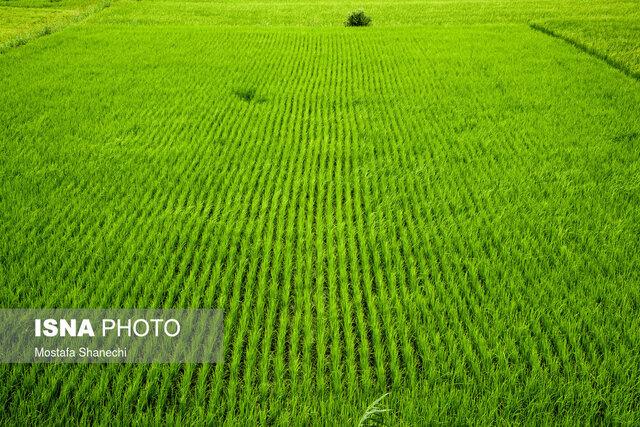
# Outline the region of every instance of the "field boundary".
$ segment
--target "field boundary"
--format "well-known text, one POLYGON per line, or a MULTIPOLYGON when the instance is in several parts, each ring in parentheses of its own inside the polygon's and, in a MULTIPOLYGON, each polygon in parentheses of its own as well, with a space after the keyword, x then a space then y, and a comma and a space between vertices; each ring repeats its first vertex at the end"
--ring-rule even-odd
POLYGON ((602 60, 610 66, 620 71, 626 75, 637 80, 640 80, 640 73, 635 72, 622 63, 613 59, 608 55, 589 46, 550 28, 539 22, 530 22, 529 27, 534 30, 555 38, 559 39, 588 54, 602 60))
POLYGON ((50 34, 61 31, 69 26, 82 21, 91 16, 111 6, 111 0, 102 0, 92 4, 78 13, 40 27, 35 28, 32 30, 14 37, 5 42, 0 43, 0 56, 13 49, 27 44, 32 41, 50 34))

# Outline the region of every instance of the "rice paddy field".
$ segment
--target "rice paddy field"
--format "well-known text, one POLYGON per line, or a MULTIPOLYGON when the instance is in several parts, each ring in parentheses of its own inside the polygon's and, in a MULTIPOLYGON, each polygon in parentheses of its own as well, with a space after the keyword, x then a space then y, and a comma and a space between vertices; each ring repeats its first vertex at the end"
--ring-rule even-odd
MULTIPOLYGON (((293 1, 118 1, 5 49, 0 55, 0 308, 218 308, 225 311, 224 361, 216 364, 0 365, 0 424, 357 425, 369 405, 380 397, 381 421, 391 425, 525 424, 529 425, 640 424, 640 1, 527 0, 293 1), (347 28, 342 24, 349 12, 360 7, 374 19, 371 27, 347 28)), ((0 7, 0 23, 71 8, 88 8, 91 4, 4 0, 0 7)))

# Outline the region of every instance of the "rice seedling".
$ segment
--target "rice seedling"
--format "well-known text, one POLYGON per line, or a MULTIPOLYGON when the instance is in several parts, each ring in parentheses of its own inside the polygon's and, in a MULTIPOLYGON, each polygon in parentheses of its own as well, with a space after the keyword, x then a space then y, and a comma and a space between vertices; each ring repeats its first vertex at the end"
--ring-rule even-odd
POLYGON ((362 427, 374 425, 385 425, 384 420, 384 416, 389 410, 381 406, 381 402, 388 394, 388 392, 374 401, 366 410, 363 415, 358 422, 358 426, 362 427))

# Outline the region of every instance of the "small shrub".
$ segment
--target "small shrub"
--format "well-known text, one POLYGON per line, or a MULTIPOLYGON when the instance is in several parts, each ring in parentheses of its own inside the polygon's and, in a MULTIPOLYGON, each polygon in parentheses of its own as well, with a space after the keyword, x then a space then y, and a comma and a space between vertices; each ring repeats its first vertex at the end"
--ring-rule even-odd
POLYGON ((256 89, 254 88, 238 88, 232 92, 239 98, 247 102, 262 103, 266 102, 268 100, 261 96, 257 96, 256 89))
POLYGON ((370 26, 372 19, 361 10, 358 11, 355 11, 349 14, 345 23, 346 26, 370 26))
POLYGON ((239 97, 241 99, 248 102, 252 101, 255 96, 256 90, 253 88, 243 88, 241 89, 237 89, 234 91, 235 95, 239 97))

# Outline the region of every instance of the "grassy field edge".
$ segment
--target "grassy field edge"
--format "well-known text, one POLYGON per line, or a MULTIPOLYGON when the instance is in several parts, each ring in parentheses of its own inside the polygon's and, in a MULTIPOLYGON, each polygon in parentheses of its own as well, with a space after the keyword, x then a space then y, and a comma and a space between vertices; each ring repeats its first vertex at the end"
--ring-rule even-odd
POLYGON ((637 80, 640 80, 640 73, 636 72, 623 63, 612 58, 605 53, 591 47, 579 41, 551 28, 540 22, 530 22, 529 27, 534 30, 563 41, 586 53, 599 59, 605 62, 612 67, 620 71, 626 75, 637 80))
POLYGON ((34 28, 29 31, 14 37, 4 42, 0 42, 0 55, 4 54, 13 49, 24 45, 31 41, 39 38, 62 30, 72 24, 80 22, 93 15, 111 6, 111 0, 100 0, 82 9, 76 14, 65 16, 59 20, 55 20, 34 28))

